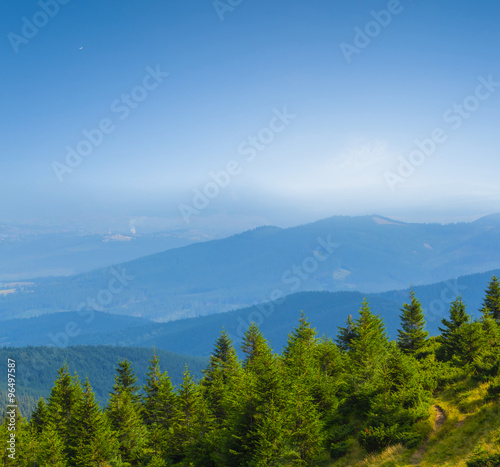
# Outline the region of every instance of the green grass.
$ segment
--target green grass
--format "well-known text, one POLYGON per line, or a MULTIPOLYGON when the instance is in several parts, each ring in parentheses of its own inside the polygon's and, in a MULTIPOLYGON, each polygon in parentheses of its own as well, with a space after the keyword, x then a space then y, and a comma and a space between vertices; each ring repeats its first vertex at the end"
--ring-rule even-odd
POLYGON ((392 446, 377 454, 369 454, 355 441, 352 450, 343 458, 329 465, 333 467, 362 466, 372 466, 379 467, 419 465, 423 467, 448 466, 465 466, 468 459, 478 452, 484 452, 491 454, 500 452, 500 401, 490 401, 486 399, 489 383, 478 383, 469 377, 451 385, 446 390, 437 393, 432 403, 441 407, 444 411, 447 417, 443 425, 437 431, 433 431, 429 428, 434 425, 436 416, 434 410, 427 421, 422 422, 422 431, 429 433, 428 438, 423 445, 416 449, 408 449, 401 445, 392 446))

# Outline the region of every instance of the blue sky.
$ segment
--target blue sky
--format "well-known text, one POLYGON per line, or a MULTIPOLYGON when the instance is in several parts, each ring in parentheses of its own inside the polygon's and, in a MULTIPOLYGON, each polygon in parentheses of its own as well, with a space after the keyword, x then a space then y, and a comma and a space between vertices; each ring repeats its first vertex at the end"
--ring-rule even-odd
POLYGON ((114 225, 160 225, 167 227, 214 229, 230 223, 236 230, 262 224, 290 225, 332 215, 377 213, 409 220, 463 220, 500 210, 499 168, 500 42, 498 2, 408 0, 370 1, 224 0, 216 1, 84 1, 6 1, 1 22, 2 100, 0 195, 0 222, 60 222, 95 219, 114 225), (106 129, 96 146, 81 143, 101 125, 106 129), (89 154, 67 163, 68 148, 90 148, 89 154), (428 154, 419 149, 415 140, 423 141, 428 154))

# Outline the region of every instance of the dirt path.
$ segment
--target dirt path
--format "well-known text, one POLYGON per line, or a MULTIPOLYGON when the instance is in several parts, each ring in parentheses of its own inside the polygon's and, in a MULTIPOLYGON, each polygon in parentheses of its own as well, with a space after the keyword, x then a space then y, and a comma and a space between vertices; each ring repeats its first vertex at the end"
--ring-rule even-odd
MULTIPOLYGON (((434 427, 433 429, 433 433, 439 430, 443 425, 446 421, 447 417, 443 409, 438 405, 432 405, 436 415, 434 427)), ((419 465, 424 454, 426 452, 427 446, 429 442, 429 438, 427 438, 421 446, 417 450, 412 456, 409 462, 410 465, 419 465)))

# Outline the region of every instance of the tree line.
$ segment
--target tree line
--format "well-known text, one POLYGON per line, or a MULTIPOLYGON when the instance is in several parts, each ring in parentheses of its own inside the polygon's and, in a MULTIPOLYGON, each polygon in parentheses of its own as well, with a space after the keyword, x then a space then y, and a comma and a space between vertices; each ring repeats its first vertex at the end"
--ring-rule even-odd
MULTIPOLYGON (((103 410, 97 403, 89 379, 71 375, 67 364, 62 367, 47 400, 40 399, 28 422, 18 412, 16 422, 16 460, 9 458, 7 449, 2 449, 1 466, 195 466, 212 467, 235 466, 310 466, 325 465, 346 455, 356 443, 367 452, 379 451, 398 442, 412 449, 422 443, 431 430, 430 419, 432 394, 454 381, 467 378, 489 383, 488 398, 500 398, 500 285, 494 275, 486 290, 480 319, 473 319, 460 296, 450 305, 449 316, 443 319, 440 336, 429 337, 425 329, 425 315, 413 291, 401 309, 399 334, 393 342, 388 339, 383 321, 364 300, 356 317, 350 316, 334 340, 318 336, 303 314, 280 356, 273 351, 257 326, 253 323, 245 333, 241 347, 244 358, 239 359, 228 334, 222 330, 201 380, 195 381, 186 367, 181 385, 175 387, 166 371, 161 370, 159 358, 154 354, 149 363, 144 386, 137 385, 137 376, 128 360, 118 360, 113 389, 103 410)), ((8 439, 8 417, 4 416, 0 428, 1 441, 8 439)))

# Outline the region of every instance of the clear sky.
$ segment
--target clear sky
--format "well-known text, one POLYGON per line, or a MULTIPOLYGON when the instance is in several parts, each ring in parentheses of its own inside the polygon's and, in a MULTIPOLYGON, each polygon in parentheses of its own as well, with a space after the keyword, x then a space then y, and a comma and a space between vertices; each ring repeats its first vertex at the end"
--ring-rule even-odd
POLYGON ((0 22, 2 121, 0 128, 0 222, 63 222, 67 220, 118 219, 130 226, 157 222, 161 226, 216 229, 225 222, 238 228, 264 224, 290 225, 338 214, 379 214, 411 220, 460 220, 500 211, 500 28, 500 3, 495 1, 431 0, 354 1, 350 0, 220 0, 216 1, 158 0, 58 0, 6 0, 0 22))

